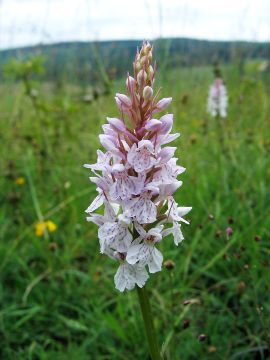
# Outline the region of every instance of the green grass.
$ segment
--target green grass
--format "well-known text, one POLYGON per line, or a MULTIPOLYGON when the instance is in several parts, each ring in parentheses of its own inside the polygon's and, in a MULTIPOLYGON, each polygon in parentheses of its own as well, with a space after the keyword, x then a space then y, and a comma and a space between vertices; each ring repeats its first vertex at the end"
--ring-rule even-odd
MULTIPOLYGON (((117 116, 117 111, 112 94, 89 104, 82 102, 82 90, 68 85, 59 91, 51 85, 37 85, 46 108, 35 108, 19 84, 7 83, 0 86, 1 193, 0 232, 0 358, 6 360, 22 359, 61 360, 149 359, 146 340, 136 291, 121 294, 115 290, 113 280, 117 265, 109 259, 100 255, 96 227, 85 221, 84 211, 95 195, 95 189, 88 179, 89 173, 81 164, 95 162, 99 134, 106 116, 117 116), (51 220, 57 224, 57 230, 42 237, 36 237, 34 225, 40 219, 51 220), (15 179, 22 175, 26 180, 23 186, 16 185, 15 179)), ((210 68, 193 68, 170 71, 157 75, 164 96, 173 96, 174 100, 169 110, 175 114, 175 130, 181 132, 181 137, 176 142, 180 164, 188 168, 181 178, 184 183, 175 196, 182 205, 192 206, 191 225, 183 228, 185 240, 177 249, 170 238, 160 244, 165 260, 172 259, 176 265, 174 269, 152 275, 148 283, 159 341, 163 346, 166 359, 267 359, 270 351, 269 255, 270 227, 270 103, 269 74, 252 72, 240 76, 236 67, 230 66, 223 70, 230 98, 228 118, 224 121, 222 131, 216 120, 208 116, 205 111, 208 88, 212 80, 210 68), (233 227, 233 236, 227 239, 225 231, 228 226, 233 227), (207 335, 205 342, 197 341, 200 334, 207 335), (185 105, 180 100, 185 93, 189 95, 185 105), (191 324, 184 329, 183 322, 188 319, 191 324), (260 242, 253 240, 256 235, 260 236, 260 242), (224 136, 224 146, 219 140, 224 136), (182 303, 190 299, 188 306, 182 303)), ((114 85, 114 92, 124 90, 123 81, 114 85)))

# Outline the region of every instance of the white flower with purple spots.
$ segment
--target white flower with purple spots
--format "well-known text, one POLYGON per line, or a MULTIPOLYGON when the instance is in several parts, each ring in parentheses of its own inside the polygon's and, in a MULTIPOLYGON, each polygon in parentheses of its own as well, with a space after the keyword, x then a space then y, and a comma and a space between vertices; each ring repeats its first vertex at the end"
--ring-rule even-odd
POLYGON ((119 117, 107 118, 107 123, 102 126, 104 133, 99 136, 101 144, 107 152, 97 151, 97 164, 85 165, 95 175, 89 178, 96 186, 98 194, 87 209, 87 220, 98 226, 98 235, 101 253, 106 255, 113 260, 119 262, 119 267, 114 278, 115 286, 119 291, 132 290, 135 286, 144 287, 150 273, 156 273, 162 269, 163 255, 157 247, 160 242, 169 235, 173 236, 175 245, 179 244, 184 239, 181 229, 180 222, 189 223, 183 217, 192 209, 188 207, 179 207, 173 198, 174 193, 183 183, 176 178, 186 170, 177 164, 177 158, 175 157, 176 147, 164 146, 175 140, 180 134, 171 134, 173 123, 173 114, 166 114, 157 119, 152 118, 153 114, 163 110, 168 106, 172 99, 166 98, 159 100, 153 89, 155 71, 151 65, 152 58, 149 54, 152 50, 151 44, 145 43, 141 51, 137 53, 135 60, 134 77, 128 76, 126 84, 128 95, 116 93, 116 102, 120 112, 119 117))

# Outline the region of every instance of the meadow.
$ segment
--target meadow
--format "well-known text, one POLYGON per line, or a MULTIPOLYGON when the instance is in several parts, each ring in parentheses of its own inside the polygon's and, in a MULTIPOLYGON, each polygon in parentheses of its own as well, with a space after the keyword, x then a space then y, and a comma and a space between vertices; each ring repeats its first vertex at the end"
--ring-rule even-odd
MULTIPOLYGON (((124 91, 126 69, 123 69, 123 79, 114 81, 111 93, 88 102, 87 88, 72 84, 35 83, 33 88, 27 90, 23 83, 6 80, 0 86, 1 205, 0 220, 0 358, 4 360, 26 359, 31 360, 93 360, 150 359, 136 291, 120 293, 115 289, 113 279, 117 264, 100 254, 96 226, 85 221, 85 210, 95 195, 95 186, 89 182, 89 172, 81 165, 95 162, 99 134, 107 116, 117 116, 118 111, 114 101, 114 93, 124 91), (37 222, 50 221, 47 230, 37 227, 37 222)), ((267 359, 270 355, 269 255, 270 227, 270 70, 261 69, 256 63, 247 63, 242 70, 237 64, 225 65, 222 69, 229 96, 228 117, 221 122, 205 113, 208 89, 213 80, 211 67, 187 67, 166 70, 162 65, 157 73, 157 87, 162 85, 162 95, 174 97, 168 111, 174 113, 174 128, 182 134, 175 142, 180 164, 188 169, 181 177, 183 185, 176 198, 180 204, 194 207, 188 217, 192 224, 183 228, 185 239, 177 248, 169 238, 160 245, 166 261, 170 260, 176 266, 151 276, 148 285, 159 340, 165 360, 188 359, 267 359), (233 232, 229 236, 226 231, 229 226, 233 232)))

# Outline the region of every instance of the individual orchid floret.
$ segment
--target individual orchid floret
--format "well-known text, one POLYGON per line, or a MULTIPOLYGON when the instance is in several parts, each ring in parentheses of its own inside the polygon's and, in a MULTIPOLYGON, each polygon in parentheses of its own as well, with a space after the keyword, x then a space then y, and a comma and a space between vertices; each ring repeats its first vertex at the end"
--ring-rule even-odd
POLYGON ((140 173, 145 171, 153 167, 156 162, 154 150, 154 145, 151 141, 147 140, 142 140, 137 144, 133 144, 133 145, 128 153, 127 158, 129 163, 134 169, 137 173, 140 173))
POLYGON ((129 227, 127 223, 122 221, 118 218, 113 222, 106 222, 99 228, 98 235, 100 242, 100 253, 104 253, 104 249, 108 247, 122 253, 126 252, 129 248, 132 242, 132 236, 130 232, 129 227))
POLYGON ((122 261, 120 257, 120 265, 116 273, 114 278, 115 284, 116 289, 122 292, 126 289, 129 290, 133 290, 136 285, 140 287, 140 288, 144 286, 149 276, 144 266, 137 264, 132 265, 126 262, 127 261, 122 261))
POLYGON ((158 102, 155 106, 153 110, 153 113, 159 112, 164 110, 169 106, 172 101, 172 98, 164 98, 159 101, 158 102))
POLYGON ((139 237, 133 241, 132 245, 129 248, 127 253, 126 260, 130 265, 138 264, 143 266, 147 265, 150 273, 154 273, 160 271, 162 266, 163 257, 161 253, 154 245, 162 240, 162 235, 163 225, 159 225, 158 227, 154 227, 147 231, 140 225, 135 223, 135 228, 139 235, 139 237))
POLYGON ((183 183, 176 178, 184 172, 185 168, 177 164, 176 147, 167 145, 176 139, 180 134, 172 134, 173 122, 173 114, 164 114, 159 116, 158 113, 165 110, 172 101, 171 97, 159 99, 160 88, 156 93, 154 87, 156 67, 152 65, 152 45, 146 41, 137 53, 133 64, 134 76, 128 75, 126 82, 127 94, 117 93, 115 97, 119 112, 119 116, 107 118, 107 123, 102 126, 103 132, 99 137, 101 145, 105 148, 105 152, 98 150, 97 164, 85 165, 94 175, 89 178, 96 185, 97 195, 87 209, 87 220, 99 226, 98 233, 100 252, 120 264, 114 278, 116 287, 119 291, 130 290, 136 286, 143 287, 149 277, 148 273, 155 273, 162 269, 163 256, 158 248, 161 241, 168 236, 173 237, 175 245, 181 243, 184 238, 179 223, 189 223, 184 217, 192 208, 186 207, 179 207, 173 197, 174 193, 183 183))
POLYGON ((129 198, 140 193, 141 189, 143 188, 143 184, 141 182, 139 177, 132 176, 128 175, 128 171, 123 164, 115 164, 112 168, 112 175, 114 179, 114 182, 110 190, 110 195, 114 200, 119 199, 124 200, 129 198))
POLYGON ((216 117, 219 116, 223 118, 227 117, 227 112, 228 100, 227 91, 225 86, 221 78, 216 78, 213 85, 210 87, 209 92, 207 107, 207 109, 209 113, 212 117, 216 117))
POLYGON ((153 193, 147 189, 144 190, 139 196, 131 198, 127 203, 125 207, 126 208, 126 212, 129 217, 141 224, 150 224, 156 221, 157 219, 157 208, 155 204, 152 199, 153 197, 153 193))

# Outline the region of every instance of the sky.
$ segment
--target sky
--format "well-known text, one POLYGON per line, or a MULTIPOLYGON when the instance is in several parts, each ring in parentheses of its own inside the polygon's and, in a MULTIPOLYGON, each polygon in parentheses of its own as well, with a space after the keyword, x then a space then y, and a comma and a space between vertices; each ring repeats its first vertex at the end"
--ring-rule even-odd
POLYGON ((0 49, 48 43, 79 40, 83 41, 94 40, 137 39, 154 39, 158 37, 185 37, 215 40, 241 40, 270 41, 270 0, 228 0, 224 1, 212 0, 0 0, 0 49))

